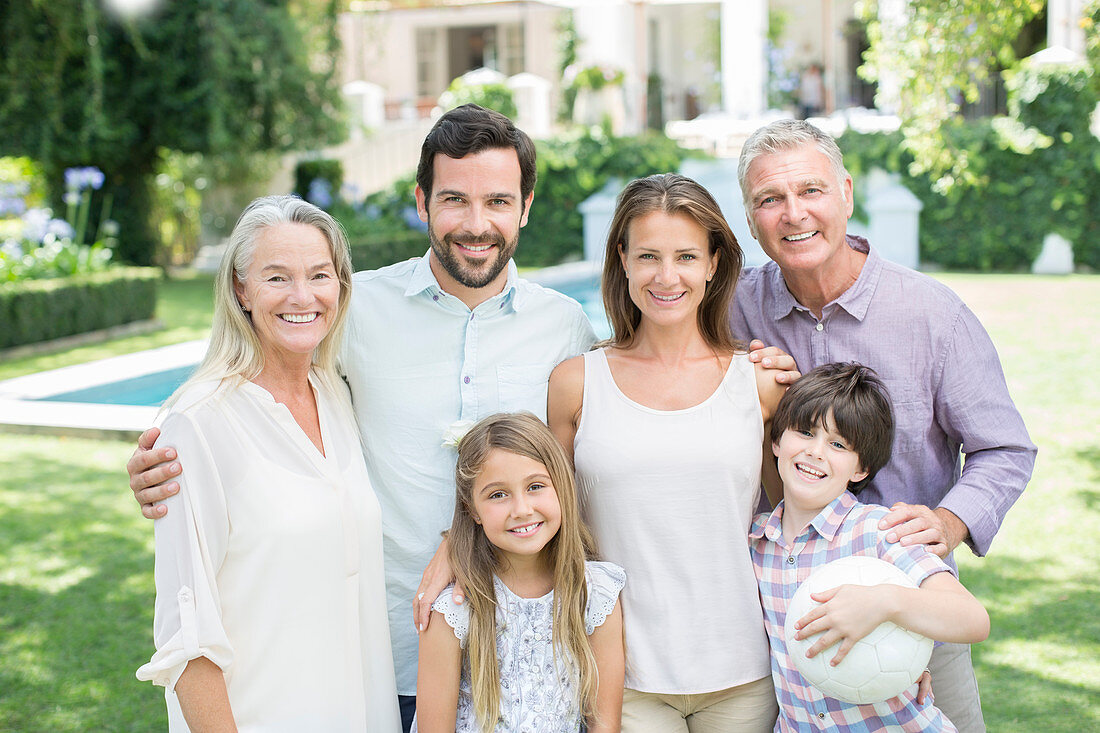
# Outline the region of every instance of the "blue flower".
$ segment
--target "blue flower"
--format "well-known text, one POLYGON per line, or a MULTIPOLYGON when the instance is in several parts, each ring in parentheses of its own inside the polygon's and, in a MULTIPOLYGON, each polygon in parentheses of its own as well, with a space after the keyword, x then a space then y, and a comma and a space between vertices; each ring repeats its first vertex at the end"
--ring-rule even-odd
POLYGON ((72 239, 75 234, 73 227, 65 220, 53 218, 49 220, 46 226, 46 235, 52 234, 58 239, 72 239))
POLYGON ((22 257, 24 253, 21 247, 17 241, 13 239, 5 240, 0 247, 0 257, 14 260, 22 257))
POLYGON ((423 232, 428 232, 428 225, 420 219, 417 209, 412 206, 406 206, 402 211, 402 217, 408 227, 411 229, 423 232))
POLYGON ((48 225, 51 218, 51 210, 43 208, 34 208, 28 210, 22 215, 23 227, 23 238, 28 241, 33 242, 37 244, 42 242, 46 234, 48 225))
POLYGON ((0 197, 0 217, 7 216, 20 216, 25 212, 26 208, 25 202, 22 198, 16 197, 0 197))
POLYGON ((78 192, 86 188, 90 188, 94 190, 99 190, 105 181, 105 176, 101 170, 93 166, 79 167, 69 168, 64 171, 65 185, 67 190, 78 192))
POLYGON ((321 178, 316 178, 311 181, 306 199, 320 208, 326 209, 332 205, 333 199, 331 188, 331 184, 326 180, 321 178))

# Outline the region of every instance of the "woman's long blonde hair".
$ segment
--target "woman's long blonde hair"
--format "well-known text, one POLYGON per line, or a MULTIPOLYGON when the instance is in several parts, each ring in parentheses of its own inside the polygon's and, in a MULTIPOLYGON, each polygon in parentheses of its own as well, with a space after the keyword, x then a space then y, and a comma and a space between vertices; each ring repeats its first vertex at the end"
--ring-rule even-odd
POLYGON ((343 329, 350 302, 351 275, 353 271, 347 239, 341 225, 326 212, 310 203, 292 195, 274 195, 255 199, 242 213, 232 232, 215 281, 212 326, 206 354, 194 373, 165 403, 162 409, 169 408, 190 385, 203 381, 218 381, 235 376, 253 380, 264 368, 263 352, 249 315, 243 311, 236 294, 235 285, 238 280, 243 281, 253 258, 258 237, 267 228, 284 224, 305 224, 320 231, 328 243, 340 287, 339 303, 329 331, 314 351, 313 365, 324 385, 333 391, 340 382, 334 365, 342 340, 343 329))
POLYGON ((562 448, 547 426, 531 413, 502 413, 485 418, 470 429, 460 442, 456 470, 456 505, 449 537, 449 556, 457 581, 464 588, 470 613, 470 627, 464 654, 469 664, 473 706, 478 720, 485 731, 493 731, 500 717, 500 673, 497 655, 496 598, 493 575, 502 567, 493 546, 475 520, 473 486, 490 454, 496 448, 535 460, 545 466, 561 506, 561 528, 542 550, 544 562, 552 571, 554 597, 552 641, 556 660, 576 663, 580 710, 586 718, 594 715, 598 675, 585 626, 587 595, 584 560, 595 556, 595 543, 580 518, 572 469, 562 448))
POLYGON ((633 346, 641 320, 641 312, 630 297, 629 285, 619 253, 620 244, 624 252, 629 250, 630 224, 636 219, 654 212, 687 217, 707 232, 710 254, 719 254, 712 280, 707 285, 697 316, 698 327, 707 344, 718 351, 730 352, 739 347, 731 331, 729 313, 743 261, 741 248, 714 198, 703 186, 691 179, 678 174, 668 173, 637 179, 628 184, 619 195, 607 240, 601 286, 605 310, 612 327, 611 345, 622 348, 633 346))

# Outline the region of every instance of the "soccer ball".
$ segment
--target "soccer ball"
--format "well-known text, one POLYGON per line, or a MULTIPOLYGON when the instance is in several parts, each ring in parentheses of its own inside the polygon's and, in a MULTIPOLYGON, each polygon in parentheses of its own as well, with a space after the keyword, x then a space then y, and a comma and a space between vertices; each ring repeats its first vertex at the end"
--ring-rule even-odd
POLYGON ((795 639, 794 623, 819 604, 809 595, 842 585, 874 585, 889 583, 910 587, 917 587, 913 581, 894 565, 874 557, 853 556, 831 562, 817 569, 795 592, 787 612, 785 634, 788 651, 798 671, 825 695, 850 703, 861 704, 881 702, 896 696, 916 682, 927 666, 933 647, 933 640, 885 621, 855 644, 842 661, 834 667, 829 664, 837 649, 836 644, 811 658, 806 658, 806 652, 820 635, 801 640, 795 639))

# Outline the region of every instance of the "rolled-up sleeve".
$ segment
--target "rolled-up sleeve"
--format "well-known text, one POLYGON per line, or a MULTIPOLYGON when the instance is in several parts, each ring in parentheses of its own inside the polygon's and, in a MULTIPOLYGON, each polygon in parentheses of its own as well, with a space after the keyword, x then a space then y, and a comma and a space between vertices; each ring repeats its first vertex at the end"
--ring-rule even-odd
POLYGON ((1008 510, 1022 493, 1031 476, 1037 451, 1010 396, 997 352, 989 336, 971 311, 964 306, 958 314, 949 347, 944 354, 939 388, 935 393, 935 415, 945 433, 959 442, 965 458, 960 477, 939 504, 959 517, 969 529, 967 543, 978 556, 985 556, 1008 510))
POLYGON ((165 419, 159 444, 174 446, 184 469, 180 479, 180 492, 164 501, 168 514, 154 522, 156 554, 154 575, 156 587, 154 622, 154 640, 156 651, 148 663, 137 669, 137 678, 172 689, 190 660, 203 656, 227 672, 234 657, 222 623, 216 577, 225 555, 229 534, 229 523, 222 483, 211 452, 201 432, 184 413, 172 413, 165 419))

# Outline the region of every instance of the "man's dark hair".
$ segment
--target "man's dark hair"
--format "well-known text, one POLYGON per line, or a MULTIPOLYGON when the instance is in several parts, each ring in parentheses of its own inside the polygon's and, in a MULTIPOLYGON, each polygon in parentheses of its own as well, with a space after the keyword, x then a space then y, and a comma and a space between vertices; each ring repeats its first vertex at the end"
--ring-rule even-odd
POLYGON ((884 384, 871 368, 855 363, 830 363, 812 370, 789 388, 781 400, 772 419, 770 436, 773 443, 778 443, 785 429, 810 430, 824 423, 831 412, 837 431, 859 456, 861 468, 868 474, 863 480, 849 483, 849 490, 856 494, 869 483, 890 458, 894 431, 894 419, 888 392, 884 384))
POLYGON ((521 174, 521 207, 525 205, 527 197, 533 190, 537 176, 535 147, 528 135, 517 128, 506 116, 475 104, 466 104, 449 111, 438 120, 424 140, 415 180, 426 198, 430 197, 433 183, 435 155, 441 153, 456 159, 491 149, 515 149, 518 158, 521 174))

